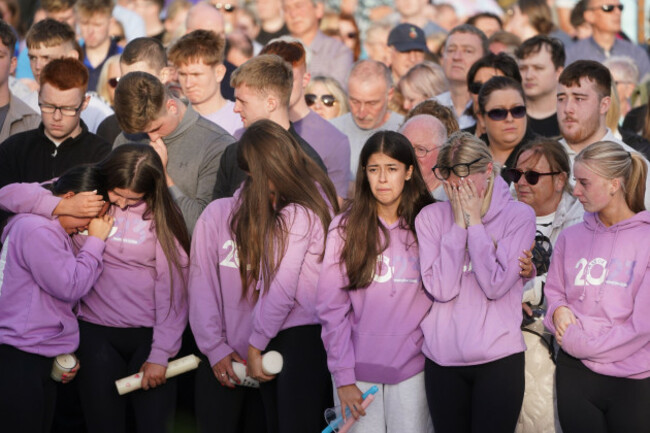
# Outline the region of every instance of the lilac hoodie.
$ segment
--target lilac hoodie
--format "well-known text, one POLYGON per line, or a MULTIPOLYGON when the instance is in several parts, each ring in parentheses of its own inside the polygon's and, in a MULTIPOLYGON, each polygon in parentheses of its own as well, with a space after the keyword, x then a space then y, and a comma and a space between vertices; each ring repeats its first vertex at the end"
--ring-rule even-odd
MULTIPOLYGON (((78 311, 78 317, 85 321, 105 326, 122 328, 133 327, 153 327, 152 348, 147 361, 166 366, 169 358, 175 356, 179 349, 188 314, 186 291, 184 286, 185 272, 180 276, 176 271, 170 272, 166 258, 156 237, 152 219, 143 220, 143 215, 148 208, 143 202, 123 210, 116 206, 111 206, 109 212, 115 219, 115 225, 107 240, 103 256, 104 268, 93 289, 81 301, 78 311), (170 286, 173 280, 173 297, 170 297, 170 286)), ((0 205, 13 212, 35 211, 44 216, 50 216, 59 201, 46 198, 52 194, 37 184, 13 184, 0 189, 0 205)), ((82 247, 89 237, 75 234, 73 241, 77 247, 82 247)), ((179 246, 182 261, 188 265, 186 255, 179 246)))
MULTIPOLYGON (((316 313, 316 288, 322 264, 320 257, 323 251, 324 241, 324 231, 320 220, 314 212, 296 204, 291 204, 282 209, 281 214, 285 221, 288 232, 286 252, 270 285, 268 292, 260 295, 253 311, 253 331, 249 341, 250 345, 260 350, 264 350, 271 339, 275 337, 280 330, 303 325, 320 324, 316 313)), ((255 290, 264 288, 261 279, 255 290)))
POLYGON ((577 325, 570 325, 564 334, 562 348, 571 355, 580 359, 592 371, 605 375, 638 379, 650 377, 650 272, 650 251, 646 242, 650 237, 650 212, 643 211, 628 219, 608 227, 604 226, 595 213, 585 213, 583 223, 568 228, 561 233, 555 246, 545 288, 549 307, 544 323, 552 332, 556 332, 552 318, 556 309, 561 306, 569 307, 577 319, 577 325))
POLYGON ((252 331, 253 289, 249 290, 247 299, 243 297, 237 250, 230 231, 231 213, 238 199, 231 197, 217 200, 208 205, 199 218, 195 226, 192 243, 190 275, 189 282, 189 310, 190 324, 199 349, 207 356, 212 366, 234 351, 246 360, 248 349, 248 341, 252 331))
POLYGON ((74 304, 90 290, 102 270, 102 254, 106 245, 101 239, 89 236, 87 242, 75 257, 72 241, 58 221, 31 214, 20 214, 10 219, 2 235, 3 248, 0 257, 0 344, 10 345, 23 351, 49 357, 75 351, 79 343, 78 323, 73 311, 74 304))
POLYGON ((416 230, 418 235, 422 276, 425 288, 434 298, 433 306, 421 325, 425 340, 422 351, 429 358, 442 366, 466 366, 487 363, 526 350, 520 327, 522 316, 521 302, 523 287, 518 258, 532 245, 536 229, 534 211, 526 204, 514 201, 505 182, 496 175, 491 204, 481 223, 464 229, 455 224, 450 202, 435 203, 424 208, 416 219, 416 230))
POLYGON ((424 357, 422 353, 423 338, 420 323, 432 304, 422 288, 417 242, 411 231, 401 228, 398 222, 388 226, 380 218, 380 223, 389 230, 390 242, 388 247, 377 259, 378 264, 373 282, 366 288, 349 291, 341 289, 349 283, 345 264, 340 260, 344 242, 339 226, 342 216, 337 216, 330 226, 323 265, 318 284, 317 309, 323 328, 322 335, 328 358, 328 366, 333 375, 337 387, 353 384, 358 380, 377 383, 396 384, 422 371, 424 367, 424 357))

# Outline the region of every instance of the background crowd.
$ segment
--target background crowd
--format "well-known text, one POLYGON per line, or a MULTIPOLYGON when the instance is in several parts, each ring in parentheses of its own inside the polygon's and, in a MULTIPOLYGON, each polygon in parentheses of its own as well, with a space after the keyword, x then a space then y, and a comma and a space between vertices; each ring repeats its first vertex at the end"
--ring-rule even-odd
POLYGON ((315 432, 324 429, 323 409, 339 404, 357 419, 353 432, 649 432, 650 420, 643 410, 650 404, 650 252, 642 238, 650 235, 650 176, 650 46, 623 25, 628 4, 615 0, 470 0, 432 3, 428 0, 242 0, 230 2, 177 0, 0 0, 0 222, 4 227, 0 260, 0 389, 0 418, 10 432, 315 432), (191 352, 202 357, 198 370, 167 381, 167 362, 191 352), (75 352, 80 364, 57 385, 49 376, 54 356, 75 352), (113 381, 141 371, 144 390, 119 397, 113 381), (262 371, 262 355, 272 349, 284 355, 284 370, 277 377, 262 371), (243 361, 260 388, 240 387, 231 363, 243 361), (374 404, 364 409, 361 394, 379 385, 374 404))

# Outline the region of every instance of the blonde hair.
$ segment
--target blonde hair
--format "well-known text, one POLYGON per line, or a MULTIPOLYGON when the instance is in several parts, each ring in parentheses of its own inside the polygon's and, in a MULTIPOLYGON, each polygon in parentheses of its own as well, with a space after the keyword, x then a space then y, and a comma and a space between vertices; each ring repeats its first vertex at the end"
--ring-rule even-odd
POLYGON ((485 173, 488 169, 488 165, 492 163, 492 172, 488 180, 488 185, 481 211, 481 215, 485 215, 490 205, 493 189, 495 176, 499 174, 500 169, 497 163, 493 161, 492 155, 484 142, 474 135, 463 131, 457 131, 449 137, 439 152, 436 164, 442 166, 451 167, 457 164, 469 163, 475 161, 469 168, 469 174, 480 173, 485 173))
POLYGON ((423 61, 423 62, 413 66, 408 71, 398 82, 397 87, 402 91, 403 85, 407 83, 413 90, 427 99, 445 92, 450 88, 441 66, 429 61, 423 61))
POLYGON ((575 158, 575 163, 581 162, 597 175, 610 180, 618 178, 622 179, 621 186, 627 206, 635 213, 645 210, 644 202, 647 167, 644 159, 638 152, 628 152, 619 144, 609 141, 602 141, 591 144, 581 151, 575 158))
POLYGON ((97 86, 97 94, 106 102, 111 106, 113 106, 113 101, 110 95, 108 81, 108 71, 112 65, 119 65, 121 54, 116 54, 106 59, 103 65, 98 79, 97 86))
POLYGON ((606 114, 606 126, 614 132, 617 132, 619 129, 619 123, 621 114, 621 110, 619 96, 616 86, 612 81, 611 92, 611 100, 609 108, 606 114))

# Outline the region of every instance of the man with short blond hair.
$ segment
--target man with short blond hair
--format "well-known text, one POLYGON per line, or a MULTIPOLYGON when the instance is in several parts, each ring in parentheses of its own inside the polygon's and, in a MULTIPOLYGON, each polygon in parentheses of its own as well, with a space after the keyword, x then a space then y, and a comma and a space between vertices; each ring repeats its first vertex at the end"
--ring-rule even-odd
MULTIPOLYGON (((249 60, 232 73, 231 85, 235 90, 235 106, 234 111, 239 114, 245 128, 258 120, 267 119, 275 122, 288 131, 298 142, 303 151, 311 158, 326 172, 326 168, 320 156, 296 131, 291 124, 289 110, 291 96, 293 84, 293 74, 291 66, 279 56, 272 54, 263 54, 249 60)), ((227 147, 220 164, 214 196, 218 198, 231 196, 246 178, 246 174, 239 168, 237 161, 237 154, 238 142, 227 147)))
POLYGON ((176 68, 179 82, 184 94, 197 112, 207 119, 217 124, 232 134, 243 126, 239 115, 233 112, 234 102, 224 99, 221 93, 221 83, 226 72, 224 64, 225 39, 211 31, 201 30, 195 30, 179 39, 169 50, 169 59, 176 68))

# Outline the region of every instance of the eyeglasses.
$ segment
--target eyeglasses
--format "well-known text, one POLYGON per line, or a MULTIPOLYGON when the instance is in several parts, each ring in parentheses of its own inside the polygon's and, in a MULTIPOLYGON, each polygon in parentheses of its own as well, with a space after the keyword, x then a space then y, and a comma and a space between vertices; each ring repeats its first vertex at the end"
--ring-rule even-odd
MULTIPOLYGON (((321 94, 320 99, 323 104, 328 107, 332 107, 336 102, 336 98, 330 94, 322 95, 321 94)), ((305 94, 305 99, 308 106, 314 105, 319 97, 317 95, 309 93, 310 94, 305 94)))
POLYGON ((473 94, 478 95, 483 84, 482 82, 474 82, 468 85, 468 90, 473 94))
POLYGON ((218 10, 224 9, 225 12, 233 12, 236 8, 237 7, 233 4, 229 3, 216 3, 215 2, 214 7, 218 10))
POLYGON ((622 12, 624 8, 624 4, 611 5, 613 4, 609 4, 607 5, 602 5, 598 7, 589 8, 589 10, 597 10, 599 9, 606 13, 610 13, 616 9, 617 7, 621 13, 622 12))
POLYGON ((509 109, 499 108, 494 109, 490 110, 486 113, 488 117, 492 120, 497 121, 502 121, 506 119, 509 112, 514 119, 518 119, 523 118, 526 114, 526 107, 522 105, 516 106, 509 109))
POLYGON ((450 167, 444 166, 440 166, 436 165, 432 169, 436 178, 443 181, 448 179, 452 172, 458 177, 467 177, 470 173, 470 166, 482 160, 482 157, 468 163, 462 163, 456 164, 450 167))
POLYGON ((80 110, 83 105, 84 101, 77 107, 64 107, 46 104, 39 102, 38 104, 42 112, 48 114, 54 114, 58 109, 63 116, 72 117, 76 115, 80 110))
POLYGON ((513 168, 504 168, 502 172, 503 177, 510 182, 517 183, 523 175, 529 185, 536 185, 539 181, 540 176, 548 176, 553 175, 560 174, 560 172, 552 172, 542 173, 531 170, 525 171, 526 172, 513 168))
POLYGON ((116 88, 120 79, 120 77, 116 77, 114 78, 110 78, 108 81, 108 85, 112 88, 116 88))
POLYGON ((419 146, 414 146, 414 152, 418 158, 422 158, 426 157, 427 154, 436 150, 442 147, 443 146, 436 146, 432 149, 426 149, 425 147, 419 146))

